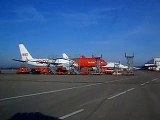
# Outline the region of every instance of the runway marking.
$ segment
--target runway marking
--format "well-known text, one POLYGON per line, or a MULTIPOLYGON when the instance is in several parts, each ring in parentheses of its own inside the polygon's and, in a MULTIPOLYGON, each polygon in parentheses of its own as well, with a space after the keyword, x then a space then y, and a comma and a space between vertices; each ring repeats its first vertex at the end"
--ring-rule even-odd
MULTIPOLYGON (((120 80, 112 80, 114 81, 103 82, 105 83, 109 83, 117 81, 121 81, 120 80)), ((126 80, 130 78, 125 78, 127 79, 121 79, 122 82, 122 80, 126 80)))
MULTIPOLYGON (((117 81, 121 81, 119 80, 115 80, 111 81, 105 82, 100 83, 90 84, 82 86, 74 87, 67 88, 58 90, 49 91, 36 93, 23 95, 10 97, 5 98, 1 98, 0 101, 3 101, 8 100, 21 98, 35 96, 40 95, 53 93, 65 91, 69 90, 82 88, 87 87, 95 86, 100 85, 105 83, 109 83, 117 81)), ((121 80, 125 80, 127 79, 123 79, 121 80)))
POLYGON ((89 101, 84 103, 79 106, 82 107, 86 105, 95 103, 96 102, 103 101, 101 100, 106 99, 106 97, 102 97, 104 98, 100 98, 89 101))
POLYGON ((129 89, 120 93, 117 94, 106 99, 108 99, 109 100, 119 96, 124 94, 135 89, 136 88, 132 88, 130 89, 129 89))
POLYGON ((142 86, 146 84, 149 84, 151 82, 146 82, 141 84, 142 86))
MULTIPOLYGON (((136 88, 133 88, 129 89, 120 93, 117 94, 106 99, 108 99, 109 100, 124 94, 135 89, 136 88)), ((141 84, 142 86, 146 84, 147 84, 151 83, 148 81, 146 82, 141 84)), ((152 82, 158 80, 160 78, 156 78, 152 80, 150 81, 152 82)))
POLYGON ((132 88, 127 90, 125 91, 128 92, 134 90, 136 88, 132 88))
POLYGON ((153 81, 151 82, 158 80, 160 78, 156 78, 150 81, 153 81))
POLYGON ((74 112, 68 114, 61 117, 58 118, 60 119, 64 119, 70 117, 79 113, 85 110, 83 109, 79 109, 81 110, 78 110, 74 112))
MULTIPOLYGON (((126 93, 135 89, 136 88, 132 88, 130 89, 129 89, 120 93, 117 94, 106 99, 108 99, 109 100, 117 97, 126 93)), ((147 84, 151 83, 148 81, 146 82, 141 84, 142 86, 146 84, 147 84)), ((152 82, 158 80, 160 78, 156 78, 152 80, 150 81, 152 82)))
POLYGON ((0 101, 3 101, 13 99, 22 98, 27 97, 40 95, 53 93, 65 91, 75 89, 86 87, 88 87, 100 84, 101 83, 96 83, 98 84, 93 84, 82 86, 74 87, 63 89, 51 91, 43 92, 31 94, 24 95, 11 97, 5 98, 0 99, 0 101))
POLYGON ((158 80, 160 78, 156 78, 154 79, 149 82, 149 81, 141 84, 139 85, 144 86, 146 84, 150 84, 148 83, 158 80))
POLYGON ((145 85, 147 83, 142 83, 141 86, 145 85))

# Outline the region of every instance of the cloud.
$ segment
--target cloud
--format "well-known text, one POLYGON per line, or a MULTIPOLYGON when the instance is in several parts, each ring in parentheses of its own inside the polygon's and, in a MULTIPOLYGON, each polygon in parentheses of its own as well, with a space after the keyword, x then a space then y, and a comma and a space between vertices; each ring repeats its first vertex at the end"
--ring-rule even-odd
POLYGON ((16 20, 18 22, 33 21, 45 21, 46 20, 42 14, 36 9, 33 7, 28 7, 24 8, 19 8, 13 11, 13 13, 15 13, 17 17, 16 20))
MULTIPOLYGON (((89 42, 89 44, 96 45, 100 45, 104 46, 102 45, 107 46, 105 45, 112 46, 116 46, 120 45, 122 46, 131 42, 132 40, 133 42, 134 36, 138 36, 144 32, 144 30, 142 26, 140 25, 139 25, 137 26, 133 29, 129 31, 125 31, 115 34, 110 35, 112 36, 108 35, 107 38, 105 35, 101 40, 97 40, 89 42)), ((134 40, 135 42, 136 40, 134 40)))
POLYGON ((70 23, 74 23, 85 26, 93 25, 101 23, 100 21, 106 20, 106 22, 110 22, 109 23, 113 21, 115 21, 115 15, 117 19, 117 12, 114 12, 121 9, 123 7, 113 7, 111 8, 103 8, 90 10, 86 12, 78 12, 66 13, 62 13, 60 14, 63 18, 65 21, 66 22, 70 23))
POLYGON ((105 16, 99 15, 88 13, 63 13, 62 15, 66 23, 67 22, 68 23, 81 25, 86 26, 97 24, 98 21, 102 19, 105 19, 105 16))
POLYGON ((5 14, 9 17, 4 17, 4 18, 0 20, 0 22, 30 22, 37 21, 35 22, 39 21, 43 22, 46 21, 45 17, 40 13, 42 12, 39 12, 36 8, 32 7, 18 7, 20 8, 16 8, 16 9, 4 12, 3 14, 5 14))

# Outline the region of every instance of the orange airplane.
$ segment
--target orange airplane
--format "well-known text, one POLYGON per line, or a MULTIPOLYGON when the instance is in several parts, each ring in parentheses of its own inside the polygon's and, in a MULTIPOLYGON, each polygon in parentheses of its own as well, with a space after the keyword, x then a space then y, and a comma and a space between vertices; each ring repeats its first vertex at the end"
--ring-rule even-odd
POLYGON ((106 63, 101 57, 93 57, 92 55, 92 58, 87 58, 84 56, 80 57, 82 58, 77 58, 73 60, 78 64, 78 65, 80 68, 89 67, 87 68, 102 66, 106 66, 107 65, 107 61, 106 63))

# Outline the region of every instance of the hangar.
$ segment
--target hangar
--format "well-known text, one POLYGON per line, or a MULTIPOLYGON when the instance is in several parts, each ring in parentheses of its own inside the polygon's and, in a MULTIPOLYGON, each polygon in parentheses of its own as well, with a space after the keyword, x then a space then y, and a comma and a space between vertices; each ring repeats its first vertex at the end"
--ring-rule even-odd
POLYGON ((144 66, 148 68, 150 70, 160 71, 160 58, 154 58, 152 59, 146 63, 145 64, 144 66))

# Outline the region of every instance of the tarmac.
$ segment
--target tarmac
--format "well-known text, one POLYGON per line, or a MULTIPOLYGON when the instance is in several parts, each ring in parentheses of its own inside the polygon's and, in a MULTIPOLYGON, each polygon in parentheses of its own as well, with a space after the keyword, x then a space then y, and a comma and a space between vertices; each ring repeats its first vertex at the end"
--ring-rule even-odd
POLYGON ((17 75, 14 70, 10 71, 2 71, 2 74, 0 74, 0 120, 64 120, 128 120, 160 120, 160 72, 142 71, 135 71, 135 76, 123 76, 101 75, 34 75, 30 74, 20 75, 22 74, 17 75))

